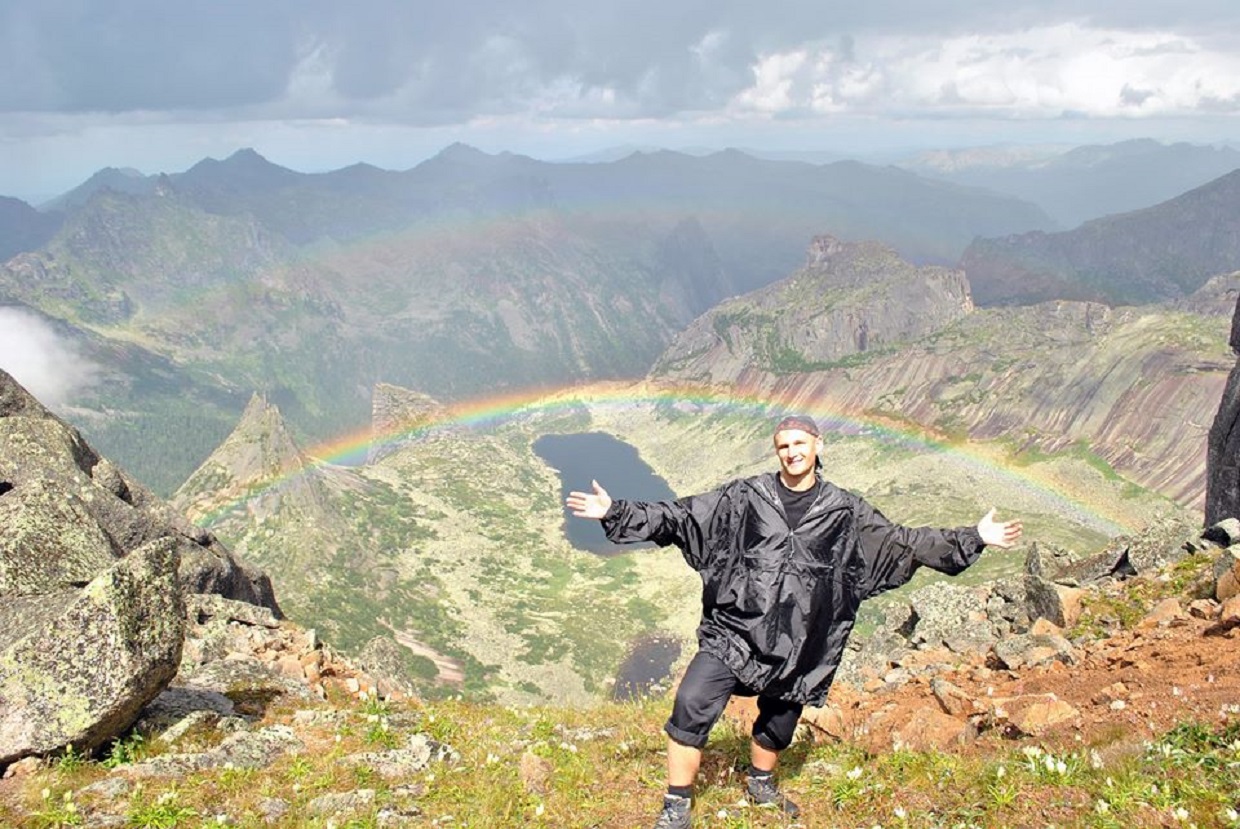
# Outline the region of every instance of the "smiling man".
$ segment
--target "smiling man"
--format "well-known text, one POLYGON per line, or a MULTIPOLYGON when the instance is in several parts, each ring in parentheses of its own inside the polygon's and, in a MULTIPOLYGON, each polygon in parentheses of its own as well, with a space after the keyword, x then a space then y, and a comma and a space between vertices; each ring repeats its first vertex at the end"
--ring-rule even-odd
POLYGON ((977 560, 986 544, 1009 548, 1022 534, 1020 521, 996 522, 993 508, 974 526, 951 529, 912 528, 894 524, 863 499, 821 478, 820 430, 811 416, 791 415, 778 421, 772 435, 780 471, 732 481, 709 493, 661 502, 613 500, 595 480, 591 493, 572 491, 565 501, 575 516, 600 520, 608 538, 617 543, 648 541, 677 547, 703 580, 702 615, 698 631, 699 649, 682 677, 665 730, 668 736, 668 787, 655 829, 690 827, 692 790, 708 735, 732 695, 756 696, 758 712, 752 731, 745 796, 753 803, 797 815, 800 808, 777 788, 773 775, 780 752, 790 744, 804 705, 823 705, 862 600, 905 583, 923 565, 948 574, 958 574, 977 560))

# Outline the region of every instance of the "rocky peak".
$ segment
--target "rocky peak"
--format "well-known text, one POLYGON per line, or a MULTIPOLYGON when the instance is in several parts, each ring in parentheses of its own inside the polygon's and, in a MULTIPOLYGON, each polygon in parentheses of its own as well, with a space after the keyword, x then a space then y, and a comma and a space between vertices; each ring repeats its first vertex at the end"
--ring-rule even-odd
POLYGON ((833 257, 837 256, 845 250, 845 243, 833 236, 824 234, 814 237, 809 247, 805 268, 819 268, 826 267, 833 257))
POLYGON ((788 278, 715 307, 681 333, 653 369, 655 377, 674 371, 678 378, 698 382, 735 382, 743 374, 765 371, 780 375, 818 370, 860 353, 892 349, 944 328, 975 310, 964 272, 936 266, 916 266, 900 258, 892 248, 877 242, 845 242, 828 235, 816 236, 809 247, 806 266, 788 278))
POLYGON ((262 607, 280 613, 267 574, 243 566, 209 533, 199 529, 92 448, 75 428, 56 417, 5 371, 0 374, 0 598, 0 766, 27 756, 48 754, 69 746, 89 752, 125 730, 177 672, 184 632, 184 594, 211 593, 262 607))
POLYGON ((371 447, 368 456, 368 463, 372 463, 390 454, 418 438, 420 430, 438 420, 443 420, 447 413, 446 407, 431 396, 409 389, 385 383, 379 383, 374 386, 372 397, 371 447))
POLYGON ((293 491, 313 490, 316 477, 314 461, 304 454, 292 436, 278 408, 256 392, 251 398, 233 431, 176 493, 173 502, 195 520, 225 507, 230 503, 239 503, 250 494, 266 489, 281 481, 289 483, 279 494, 287 497, 293 491))

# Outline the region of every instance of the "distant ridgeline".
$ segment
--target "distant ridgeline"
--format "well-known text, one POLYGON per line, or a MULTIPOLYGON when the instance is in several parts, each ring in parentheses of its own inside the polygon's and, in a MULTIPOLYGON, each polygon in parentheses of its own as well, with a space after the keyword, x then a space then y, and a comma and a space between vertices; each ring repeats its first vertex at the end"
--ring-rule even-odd
POLYGON ((456 145, 410 171, 388 172, 361 165, 313 176, 275 166, 248 149, 221 161, 207 160, 182 173, 147 177, 110 169, 49 205, 55 215, 21 211, 29 231, 14 235, 14 257, 0 268, 0 297, 45 315, 100 372, 100 382, 73 403, 90 438, 162 493, 170 493, 227 434, 254 389, 279 406, 297 434, 313 443, 368 424, 371 385, 384 381, 447 400, 644 374, 678 330, 722 299, 778 281, 792 271, 812 236, 828 230, 844 238, 883 238, 914 261, 953 262, 972 238, 1050 226, 1041 210, 1015 199, 920 178, 902 171, 847 162, 822 166, 760 160, 734 151, 701 158, 671 153, 639 154, 610 164, 548 164, 509 154, 491 156, 456 145))

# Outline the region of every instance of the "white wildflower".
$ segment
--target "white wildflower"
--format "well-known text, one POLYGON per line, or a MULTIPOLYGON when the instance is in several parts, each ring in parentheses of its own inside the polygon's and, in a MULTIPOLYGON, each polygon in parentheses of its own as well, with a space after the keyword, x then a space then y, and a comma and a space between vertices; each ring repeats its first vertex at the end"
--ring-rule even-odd
POLYGON ((1108 802, 1104 800, 1099 800, 1095 805, 1095 811, 1102 816, 1108 813, 1110 807, 1108 802))
POLYGON ((1092 769, 1097 770, 1101 770, 1104 764, 1100 754, 1096 749, 1090 749, 1090 764, 1092 769))
POLYGON ((853 780, 857 780, 862 776, 863 772, 862 767, 857 766, 850 770, 847 774, 848 779, 853 780))
POLYGON ((544 814, 545 808, 543 804, 539 803, 536 807, 534 811, 535 816, 538 817, 542 816, 544 814))
POLYGON ((1178 821, 1183 822, 1187 820, 1189 816, 1189 812, 1182 806, 1176 808, 1172 813, 1173 817, 1178 821))

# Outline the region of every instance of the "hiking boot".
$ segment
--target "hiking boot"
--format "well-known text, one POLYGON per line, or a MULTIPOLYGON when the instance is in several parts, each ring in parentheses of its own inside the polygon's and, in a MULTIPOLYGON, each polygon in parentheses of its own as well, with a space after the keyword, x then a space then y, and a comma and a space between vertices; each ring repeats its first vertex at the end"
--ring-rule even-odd
POLYGON ((691 816, 690 812, 691 802, 690 798, 678 797, 671 795, 665 795, 662 810, 655 824, 653 829, 688 829, 691 825, 691 816))
POLYGON ((746 779, 746 798, 752 804, 759 806, 778 810, 792 817, 796 817, 800 812, 799 806, 780 792, 772 776, 751 776, 746 779))

